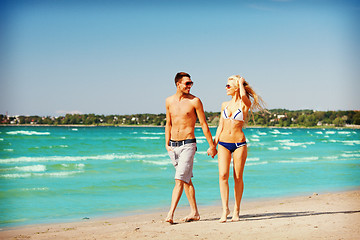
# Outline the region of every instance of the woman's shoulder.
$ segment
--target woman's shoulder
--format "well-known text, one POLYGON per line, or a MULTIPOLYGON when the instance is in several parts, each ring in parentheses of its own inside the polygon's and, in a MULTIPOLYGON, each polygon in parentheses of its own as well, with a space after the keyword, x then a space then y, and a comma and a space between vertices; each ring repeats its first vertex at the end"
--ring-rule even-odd
POLYGON ((232 100, 228 101, 222 102, 222 105, 229 105, 229 104, 231 101, 232 100))
POLYGON ((226 102, 222 102, 221 107, 221 109, 223 109, 228 106, 228 105, 230 101, 224 101, 226 102))

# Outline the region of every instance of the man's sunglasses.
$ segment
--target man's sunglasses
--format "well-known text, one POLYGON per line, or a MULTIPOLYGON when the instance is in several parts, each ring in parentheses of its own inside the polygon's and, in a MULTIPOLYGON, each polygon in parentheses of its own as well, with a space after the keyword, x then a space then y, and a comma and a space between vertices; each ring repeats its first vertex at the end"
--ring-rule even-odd
POLYGON ((191 80, 190 82, 186 82, 185 85, 188 86, 192 86, 194 84, 191 80))
POLYGON ((226 86, 227 89, 230 89, 231 87, 230 83, 229 85, 228 83, 226 86))

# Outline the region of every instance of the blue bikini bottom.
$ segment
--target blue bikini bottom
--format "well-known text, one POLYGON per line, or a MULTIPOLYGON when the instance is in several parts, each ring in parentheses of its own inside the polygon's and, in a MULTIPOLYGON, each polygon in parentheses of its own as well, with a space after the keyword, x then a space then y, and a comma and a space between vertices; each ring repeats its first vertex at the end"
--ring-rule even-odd
POLYGON ((230 151, 232 153, 238 148, 246 145, 246 141, 238 143, 228 143, 219 141, 219 145, 220 145, 224 147, 230 151))

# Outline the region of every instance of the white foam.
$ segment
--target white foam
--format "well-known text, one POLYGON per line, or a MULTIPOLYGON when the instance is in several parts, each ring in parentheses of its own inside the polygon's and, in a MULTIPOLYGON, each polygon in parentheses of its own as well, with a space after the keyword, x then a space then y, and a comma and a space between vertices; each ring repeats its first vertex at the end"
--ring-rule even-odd
POLYGON ((0 175, 1 178, 24 178, 31 177, 31 173, 24 173, 20 174, 18 173, 16 174, 6 174, 0 175))
POLYGON ((334 159, 338 159, 338 156, 327 156, 322 158, 326 159, 330 159, 328 160, 334 159))
POLYGON ((79 168, 84 168, 85 166, 85 164, 79 163, 81 164, 76 164, 76 167, 79 168))
POLYGON ((360 158, 360 154, 358 153, 353 153, 351 154, 347 153, 349 154, 344 153, 346 154, 341 154, 341 157, 350 158, 360 158))
POLYGON ((13 152, 15 150, 13 149, 3 149, 3 151, 9 152, 13 152))
POLYGON ((143 154, 145 155, 137 154, 127 154, 123 155, 119 154, 108 154, 104 155, 88 156, 60 156, 38 157, 20 157, 16 158, 0 159, 0 163, 19 163, 24 162, 22 163, 29 162, 61 162, 59 161, 72 162, 82 161, 93 160, 106 160, 127 159, 140 159, 151 158, 164 157, 168 155, 167 153, 163 154, 143 154))
POLYGON ((148 132, 143 132, 143 134, 148 135, 165 135, 165 132, 156 133, 148 132))
POLYGON ((284 135, 290 135, 293 133, 291 132, 280 132, 279 130, 276 129, 270 133, 277 135, 279 134, 284 135))
POLYGON ((337 132, 333 131, 327 131, 324 133, 329 134, 335 134, 337 132))
POLYGON ((23 188, 20 190, 25 191, 46 191, 50 189, 47 187, 43 187, 41 188, 23 188))
POLYGON ((268 150, 275 151, 279 150, 279 148, 277 147, 268 147, 268 150))
POLYGON ((314 133, 319 134, 321 134, 322 136, 323 132, 319 131, 314 133))
POLYGON ((319 160, 319 157, 305 157, 301 158, 291 158, 294 159, 303 160, 307 160, 312 161, 319 160))
POLYGON ((14 170, 18 171, 27 172, 45 172, 46 170, 46 166, 44 165, 34 165, 30 166, 25 166, 17 167, 19 166, 14 167, 14 170))
POLYGON ((6 133, 6 134, 13 135, 19 135, 17 134, 22 135, 50 135, 50 132, 45 132, 29 131, 25 131, 21 130, 19 131, 11 131, 6 133))
POLYGON ((258 161, 261 159, 258 157, 249 157, 248 156, 247 161, 258 161))
POLYGON ((280 134, 280 130, 279 132, 276 128, 275 130, 270 132, 273 134, 280 134))
POLYGON ((247 166, 260 165, 268 164, 268 161, 263 161, 265 162, 258 162, 252 163, 254 162, 248 163, 246 163, 247 166))
POLYGON ((356 145, 360 144, 360 140, 355 140, 349 141, 351 140, 346 140, 344 141, 340 141, 345 145, 355 145, 356 143, 356 145))
MULTIPOLYGON (((75 164, 75 168, 79 169, 83 169, 85 166, 86 165, 81 163, 79 164, 75 164)), ((61 164, 63 167, 68 168, 72 165, 69 164, 61 164)))
POLYGON ((298 146, 306 148, 307 146, 305 145, 313 145, 316 143, 314 142, 310 142, 298 143, 290 141, 282 141, 284 142, 280 142, 280 146, 281 145, 292 147, 298 147, 298 146))
POLYGON ((2 138, 0 138, 0 141, 4 141, 4 139, 2 138))
POLYGON ((254 134, 250 137, 257 138, 259 138, 259 136, 254 134))
POLYGON ((305 144, 302 143, 288 142, 284 143, 281 143, 281 145, 291 146, 295 147, 293 146, 301 146, 305 144))
POLYGON ((143 160, 143 164, 144 163, 155 165, 170 165, 172 164, 170 160, 164 161, 155 161, 143 160))
POLYGON ((268 134, 264 132, 257 132, 258 134, 263 136, 268 134))
POLYGON ((196 140, 203 139, 201 140, 206 140, 206 137, 204 136, 200 136, 196 137, 196 140))
POLYGON ((351 134, 351 132, 347 131, 339 131, 338 134, 351 134))
POLYGON ((259 142, 260 140, 261 139, 253 138, 249 140, 252 142, 259 142))
POLYGON ((282 147, 282 149, 289 150, 291 150, 291 147, 285 146, 286 147, 282 147))
POLYGON ((212 160, 207 160, 207 162, 212 163, 218 163, 218 160, 214 159, 210 159, 212 160))
POLYGON ((301 158, 291 158, 291 160, 282 160, 276 162, 280 163, 301 163, 315 161, 319 159, 319 157, 305 157, 301 158))
POLYGON ((78 129, 76 128, 74 128, 70 130, 74 131, 78 131, 78 129))
POLYGON ((196 154, 207 155, 207 152, 205 151, 197 151, 196 154))
POLYGON ((285 139, 283 140, 275 140, 275 142, 286 143, 292 142, 294 140, 290 139, 285 139))
POLYGON ((307 161, 314 161, 319 159, 319 157, 314 156, 312 157, 308 157, 296 158, 292 158, 290 159, 297 160, 304 161, 302 160, 307 161))
POLYGON ((281 160, 276 162, 281 163, 298 163, 305 162, 309 162, 309 160, 281 160))
POLYGON ((5 178, 20 178, 39 177, 65 177, 76 174, 84 172, 85 171, 63 171, 65 172, 61 172, 43 173, 22 173, 10 174, 6 174, 0 175, 0 177, 5 178))
POLYGON ((360 153, 360 150, 357 150, 353 151, 344 151, 342 152, 349 153, 360 153))
POLYGON ((149 140, 160 139, 160 137, 139 137, 139 139, 144 140, 149 140))
POLYGON ((45 176, 54 177, 65 177, 76 174, 85 172, 83 171, 67 171, 65 172, 61 172, 45 173, 33 173, 32 175, 39 177, 45 176))

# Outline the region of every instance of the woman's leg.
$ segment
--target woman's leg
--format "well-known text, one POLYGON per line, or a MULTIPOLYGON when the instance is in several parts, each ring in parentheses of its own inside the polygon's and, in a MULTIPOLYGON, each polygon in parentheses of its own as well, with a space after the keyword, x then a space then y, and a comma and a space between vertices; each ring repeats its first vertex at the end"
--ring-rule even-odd
POLYGON ((235 202, 233 216, 232 221, 239 221, 240 205, 243 193, 244 188, 243 175, 244 168, 247 156, 247 145, 245 145, 241 147, 234 151, 233 156, 233 165, 234 185, 234 190, 235 202))
POLYGON ((227 217, 230 213, 228 205, 229 195, 229 186, 228 182, 229 174, 229 170, 231 159, 231 154, 229 150, 228 150, 224 147, 220 145, 219 144, 218 151, 218 155, 219 177, 219 184, 222 203, 223 213, 219 221, 222 222, 226 222, 227 218, 227 217))

